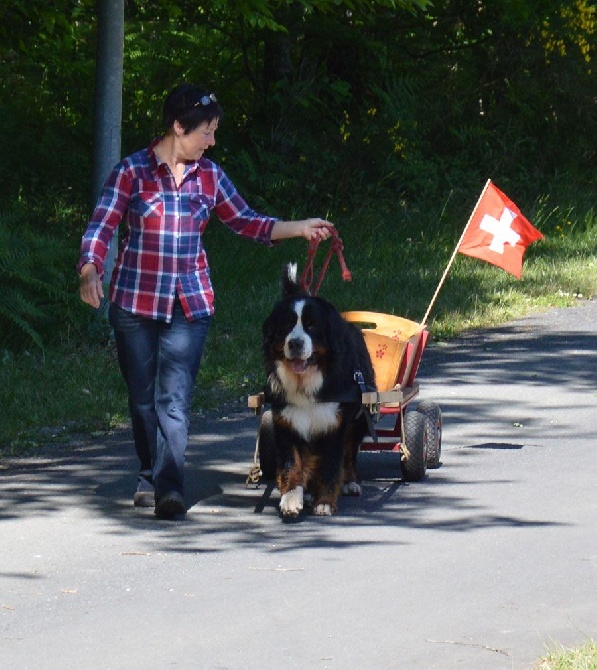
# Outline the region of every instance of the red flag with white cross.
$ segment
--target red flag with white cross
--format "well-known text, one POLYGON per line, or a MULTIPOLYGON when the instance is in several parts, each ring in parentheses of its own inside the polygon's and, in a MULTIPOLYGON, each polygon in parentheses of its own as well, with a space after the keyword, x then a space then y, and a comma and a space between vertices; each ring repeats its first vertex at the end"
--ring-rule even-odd
POLYGON ((528 245, 544 237, 522 214, 516 205, 489 180, 475 208, 458 247, 458 252, 484 260, 501 268, 519 278, 522 274, 523 255, 528 245))

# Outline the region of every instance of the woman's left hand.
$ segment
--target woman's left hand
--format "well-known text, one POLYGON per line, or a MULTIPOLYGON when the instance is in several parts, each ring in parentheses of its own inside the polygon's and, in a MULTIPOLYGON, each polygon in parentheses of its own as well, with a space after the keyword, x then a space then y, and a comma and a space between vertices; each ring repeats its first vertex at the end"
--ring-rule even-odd
POLYGON ((271 236, 271 240, 277 240, 298 237, 303 237, 309 241, 314 240, 325 240, 332 236, 334 227, 332 223, 326 220, 319 218, 309 218, 309 219, 293 221, 277 221, 274 225, 271 236))
POLYGON ((305 227, 304 237, 309 240, 316 239, 321 241, 327 239, 333 235, 332 230, 334 227, 331 222, 318 218, 312 218, 304 221, 305 227))

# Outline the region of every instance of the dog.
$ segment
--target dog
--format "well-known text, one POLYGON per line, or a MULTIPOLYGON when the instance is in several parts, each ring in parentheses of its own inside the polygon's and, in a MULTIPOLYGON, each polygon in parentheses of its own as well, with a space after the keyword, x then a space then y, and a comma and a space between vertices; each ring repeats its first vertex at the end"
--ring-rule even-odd
POLYGON ((369 431, 367 410, 361 404, 361 392, 375 389, 374 369, 362 334, 358 327, 346 321, 331 303, 302 290, 298 281, 296 264, 287 264, 282 279, 282 297, 263 324, 263 354, 267 379, 264 399, 271 404, 276 458, 276 480, 281 495, 280 510, 283 517, 296 517, 311 500, 314 515, 327 516, 336 512, 339 494, 360 495, 361 491, 356 472, 358 450, 363 438, 369 431))

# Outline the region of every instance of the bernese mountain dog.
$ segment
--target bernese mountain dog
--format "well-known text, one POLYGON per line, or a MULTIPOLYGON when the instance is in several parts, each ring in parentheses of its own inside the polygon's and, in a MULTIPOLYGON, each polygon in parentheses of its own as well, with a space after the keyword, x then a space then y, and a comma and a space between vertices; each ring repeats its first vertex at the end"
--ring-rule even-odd
POLYGON ((281 495, 280 512, 285 517, 296 517, 309 501, 316 515, 330 515, 337 511, 338 494, 359 495, 362 489, 357 480, 356 465, 359 446, 369 429, 366 412, 361 403, 361 392, 375 389, 374 371, 363 336, 358 327, 347 322, 330 302, 303 292, 297 280, 297 265, 288 263, 282 277, 282 296, 263 325, 263 350, 267 377, 265 400, 271 404, 277 483, 281 495))

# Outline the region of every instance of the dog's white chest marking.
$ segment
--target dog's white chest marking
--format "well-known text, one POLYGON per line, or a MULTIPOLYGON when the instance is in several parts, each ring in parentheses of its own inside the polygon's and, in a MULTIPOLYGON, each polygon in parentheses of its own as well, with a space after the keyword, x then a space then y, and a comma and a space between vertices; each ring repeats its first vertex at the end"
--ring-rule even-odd
POLYGON ((281 390, 285 392, 288 402, 294 404, 301 405, 312 402, 313 396, 320 390, 323 385, 323 375, 319 369, 313 366, 309 367, 303 375, 297 375, 292 372, 279 360, 276 364, 276 372, 279 382, 273 376, 270 380, 272 388, 281 390))
POLYGON ((282 416, 291 424, 298 434, 306 440, 310 440, 313 437, 327 433, 338 427, 338 411, 339 407, 338 403, 316 403, 308 404, 303 406, 291 405, 286 406, 282 411, 282 416))

